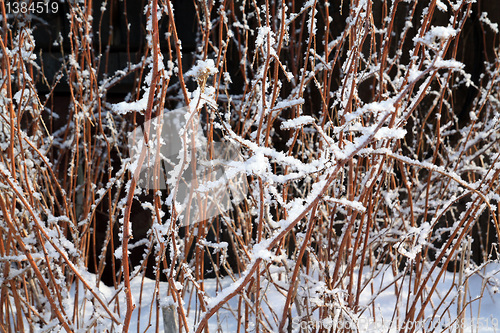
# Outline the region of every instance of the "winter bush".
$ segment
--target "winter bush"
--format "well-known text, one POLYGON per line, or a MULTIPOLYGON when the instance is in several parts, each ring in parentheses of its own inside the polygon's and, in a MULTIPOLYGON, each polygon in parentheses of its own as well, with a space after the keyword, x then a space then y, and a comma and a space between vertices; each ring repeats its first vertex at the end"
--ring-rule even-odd
POLYGON ((0 324, 3 331, 128 331, 163 330, 162 309, 173 308, 179 332, 204 331, 366 331, 365 321, 383 321, 385 331, 457 332, 455 324, 480 317, 480 303, 498 291, 497 256, 500 159, 500 68, 496 6, 480 0, 386 1, 371 0, 319 1, 194 1, 195 48, 183 51, 182 13, 169 1, 145 1, 142 27, 125 26, 127 63, 118 71, 110 56, 115 36, 104 24, 112 25, 117 14, 127 22, 127 2, 70 1, 58 4, 67 32, 54 38, 54 49, 60 48, 60 67, 50 76, 36 34, 47 22, 35 12, 14 13, 11 6, 1 2, 0 143, 0 324), (184 109, 176 128, 176 150, 161 150, 171 142, 163 130, 178 122, 171 112, 184 109), (135 53, 129 48, 134 29, 144 29, 142 48, 135 53), (479 290, 469 288, 469 281, 480 278, 479 290), (67 88, 67 99, 57 94, 67 88))

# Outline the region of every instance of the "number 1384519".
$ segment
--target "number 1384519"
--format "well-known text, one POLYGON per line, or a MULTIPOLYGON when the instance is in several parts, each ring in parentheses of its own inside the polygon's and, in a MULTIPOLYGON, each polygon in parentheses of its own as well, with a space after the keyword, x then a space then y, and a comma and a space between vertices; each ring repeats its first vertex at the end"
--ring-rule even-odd
POLYGON ((59 6, 58 2, 38 1, 29 2, 23 1, 7 1, 5 4, 6 13, 9 14, 53 14, 58 12, 59 6))

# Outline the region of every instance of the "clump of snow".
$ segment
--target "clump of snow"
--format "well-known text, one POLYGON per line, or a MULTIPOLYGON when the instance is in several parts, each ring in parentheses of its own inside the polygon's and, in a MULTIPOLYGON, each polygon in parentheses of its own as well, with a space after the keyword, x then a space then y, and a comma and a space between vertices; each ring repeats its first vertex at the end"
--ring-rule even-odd
POLYGON ((202 79, 206 78, 211 75, 218 73, 218 69, 217 69, 213 60, 212 59, 209 59, 205 60, 198 60, 195 66, 194 66, 184 74, 187 76, 189 76, 193 77, 198 80, 198 79, 202 79))
POLYGON ((247 175, 264 175, 270 168, 268 159, 265 156, 262 152, 258 152, 250 158, 245 162, 245 168, 247 175))
POLYGON ((286 121, 284 121, 281 125, 281 129, 288 129, 299 128, 306 125, 313 123, 314 123, 314 118, 310 116, 304 115, 305 116, 300 116, 294 119, 290 119, 286 121))
POLYGON ((498 34, 499 32, 498 23, 494 23, 488 18, 488 14, 487 12, 483 12, 480 17, 479 19, 480 21, 481 22, 486 25, 494 32, 498 34))
POLYGON ((464 64, 458 61, 452 59, 448 60, 438 59, 434 62, 434 66, 437 68, 446 68, 458 70, 462 69, 466 66, 464 64))
POLYGON ((258 34, 255 42, 257 47, 261 47, 264 43, 267 38, 267 37, 271 32, 271 28, 266 26, 262 27, 261 26, 258 30, 258 34))
POLYGON ((447 12, 448 8, 445 3, 444 4, 441 0, 437 0, 436 2, 436 6, 439 10, 443 12, 447 12))
POLYGON ((456 36, 458 30, 455 29, 449 26, 448 27, 440 26, 436 26, 438 27, 433 26, 422 38, 416 36, 414 39, 415 42, 422 42, 422 43, 430 46, 434 43, 444 41, 456 36))

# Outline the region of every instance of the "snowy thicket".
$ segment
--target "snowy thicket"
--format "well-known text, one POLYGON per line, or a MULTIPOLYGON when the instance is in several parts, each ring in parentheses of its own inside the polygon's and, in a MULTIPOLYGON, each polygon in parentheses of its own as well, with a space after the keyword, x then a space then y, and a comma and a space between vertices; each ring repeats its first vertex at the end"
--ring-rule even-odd
MULTIPOLYGON (((101 41, 86 0, 65 3, 70 34, 59 38, 68 47, 52 83, 46 79, 31 27, 34 18, 9 15, 1 3, 0 74, 0 326, 7 331, 162 331, 162 309, 174 308, 180 332, 225 331, 362 331, 365 321, 382 322, 394 331, 422 329, 408 323, 426 322, 425 332, 455 331, 455 323, 473 318, 498 319, 482 315, 479 306, 497 292, 500 283, 492 264, 497 258, 500 157, 500 54, 494 43, 486 43, 481 74, 470 74, 464 59, 464 31, 477 4, 470 0, 398 1, 365 0, 325 1, 195 1, 197 50, 188 57, 183 51, 174 19, 177 12, 170 1, 149 0, 144 8, 145 42, 139 60, 114 73, 103 73, 110 41, 101 41), (135 88, 125 92, 120 103, 107 92, 129 76, 135 76, 135 88), (58 113, 56 88, 66 81, 71 102, 58 113), (176 128, 176 149, 161 150, 173 142, 162 128, 176 128), (40 84, 48 85, 50 93, 43 95, 36 91, 40 84), (182 109, 175 117, 163 115, 182 109)), ((497 37, 498 27, 484 11, 476 22, 484 32, 497 37)), ((102 2, 102 14, 110 10, 108 2, 102 2)))

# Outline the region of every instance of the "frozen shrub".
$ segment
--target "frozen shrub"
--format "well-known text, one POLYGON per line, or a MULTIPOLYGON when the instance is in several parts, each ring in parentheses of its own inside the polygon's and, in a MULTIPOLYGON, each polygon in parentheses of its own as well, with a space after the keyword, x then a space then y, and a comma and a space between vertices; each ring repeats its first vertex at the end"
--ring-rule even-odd
POLYGON ((466 313, 472 317, 489 290, 499 290, 494 266, 499 230, 498 213, 500 161, 498 7, 488 1, 378 1, 373 0, 261 2, 194 1, 192 5, 150 0, 138 11, 138 1, 58 1, 58 10, 40 15, 13 13, 14 5, 0 4, 1 25, 0 120, 0 324, 5 331, 130 331, 161 330, 161 308, 177 317, 179 331, 227 330, 232 331, 362 331, 364 323, 382 319, 396 331, 454 331, 454 322, 464 322, 466 313), (478 277, 482 284, 477 296, 468 283, 478 277), (434 318, 448 318, 443 327, 431 326, 434 318))

